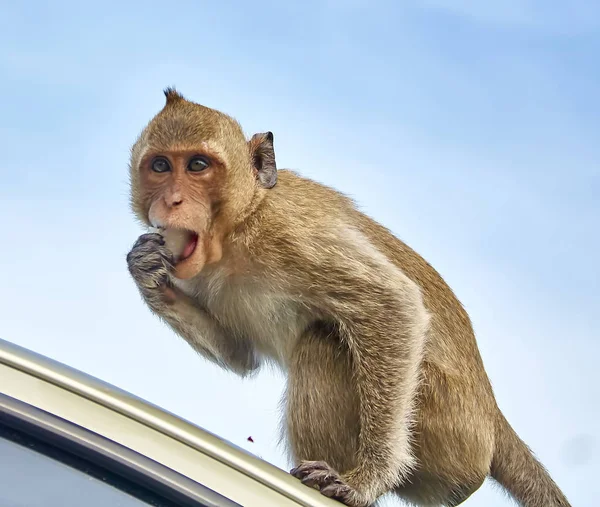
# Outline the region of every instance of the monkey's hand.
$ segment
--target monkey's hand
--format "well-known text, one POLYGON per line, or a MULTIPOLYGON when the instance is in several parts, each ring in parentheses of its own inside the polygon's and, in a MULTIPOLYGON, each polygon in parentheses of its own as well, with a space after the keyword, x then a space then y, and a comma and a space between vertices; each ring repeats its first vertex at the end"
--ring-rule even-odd
POLYGON ((333 499, 337 500, 350 507, 368 507, 370 503, 367 498, 347 483, 342 476, 325 462, 321 461, 302 461, 301 464, 290 471, 293 476, 301 480, 303 484, 317 489, 324 495, 333 499))
POLYGON ((129 271, 149 308, 192 346, 202 356, 218 365, 243 377, 256 370, 260 364, 253 346, 247 341, 232 336, 225 332, 219 324, 190 298, 174 287, 171 276, 173 271, 173 255, 166 245, 165 240, 160 234, 150 233, 140 236, 127 256, 127 260, 129 271))
POLYGON ((156 233, 148 233, 140 236, 127 256, 128 269, 144 299, 152 311, 159 313, 167 304, 173 304, 177 295, 173 289, 170 276, 173 269, 173 255, 166 245, 163 237, 156 233))

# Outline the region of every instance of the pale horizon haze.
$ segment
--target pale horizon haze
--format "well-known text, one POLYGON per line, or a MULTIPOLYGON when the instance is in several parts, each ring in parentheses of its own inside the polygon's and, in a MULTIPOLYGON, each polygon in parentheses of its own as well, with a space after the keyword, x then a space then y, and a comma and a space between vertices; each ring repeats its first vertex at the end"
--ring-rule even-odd
MULTIPOLYGON (((189 0, 177 2, 0 2, 0 214, 3 222, 0 253, 0 337, 62 361, 172 411, 287 470, 291 467, 277 443, 283 376, 266 369, 255 379, 241 380, 202 359, 146 309, 127 271, 125 256, 142 231, 128 207, 128 154, 135 137, 164 103, 163 88, 173 85, 189 99, 223 111, 239 120, 247 135, 272 130, 278 165, 334 187, 355 199, 363 211, 384 225, 428 260, 446 279, 471 316, 482 356, 502 411, 576 507, 595 507, 600 499, 600 383, 599 379, 600 249, 600 3, 582 0, 405 1, 207 2, 189 0)), ((500 507, 513 505, 500 490, 487 483, 463 505, 470 507, 500 507)))

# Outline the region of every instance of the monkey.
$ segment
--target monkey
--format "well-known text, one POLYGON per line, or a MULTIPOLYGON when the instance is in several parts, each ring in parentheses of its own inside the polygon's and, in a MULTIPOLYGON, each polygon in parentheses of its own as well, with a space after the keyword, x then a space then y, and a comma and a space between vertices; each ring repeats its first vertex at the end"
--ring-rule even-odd
POLYGON ((300 175, 296 170, 277 168, 272 131, 246 136, 239 122, 228 114, 187 99, 173 87, 164 89, 166 102, 143 129, 131 147, 129 166, 130 206, 134 216, 145 229, 127 255, 128 270, 148 308, 205 359, 242 378, 254 376, 268 362, 279 366, 286 375, 282 429, 294 468, 289 472, 304 484, 350 507, 368 507, 388 492, 415 506, 458 506, 477 491, 487 477, 493 478, 523 507, 568 507, 568 500, 526 444, 519 437, 499 409, 477 345, 470 317, 450 287, 427 261, 380 223, 359 210, 355 200, 331 187, 300 175))

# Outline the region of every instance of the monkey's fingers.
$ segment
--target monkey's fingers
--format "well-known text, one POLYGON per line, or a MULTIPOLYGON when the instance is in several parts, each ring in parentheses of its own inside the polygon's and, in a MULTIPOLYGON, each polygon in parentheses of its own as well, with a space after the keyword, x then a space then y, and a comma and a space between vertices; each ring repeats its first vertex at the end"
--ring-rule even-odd
POLYGON ((332 484, 340 484, 342 483, 341 479, 338 474, 331 470, 316 470, 311 472, 304 476, 301 480, 302 483, 311 487, 317 486, 320 490, 332 484))
POLYGON ((340 474, 323 461, 303 461, 296 467, 290 471, 293 476, 301 480, 303 484, 320 490, 321 494, 328 497, 341 502, 350 507, 366 507, 370 504, 366 502, 361 494, 343 480, 340 474))
POLYGON ((341 502, 350 507, 368 507, 369 504, 363 500, 356 490, 344 483, 331 484, 325 487, 320 490, 321 494, 328 497, 341 502))
POLYGON ((160 245, 164 245, 165 241, 164 237, 160 234, 156 233, 145 233, 138 237, 132 249, 136 249, 143 244, 149 242, 155 242, 160 245))
POLYGON ((301 461, 301 463, 290 471, 290 474, 299 479, 308 474, 316 470, 327 471, 332 470, 330 466, 326 462, 322 461, 301 461))

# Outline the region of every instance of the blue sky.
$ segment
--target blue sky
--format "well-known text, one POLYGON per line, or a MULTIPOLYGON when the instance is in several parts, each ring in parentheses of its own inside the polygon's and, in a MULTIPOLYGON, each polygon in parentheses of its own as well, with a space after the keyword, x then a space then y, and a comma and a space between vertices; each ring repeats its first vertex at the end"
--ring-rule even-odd
MULTIPOLYGON (((189 98, 235 115, 248 134, 272 129, 279 166, 291 168, 352 195, 364 211, 387 226, 429 260, 449 282, 472 316, 481 352, 503 411, 577 506, 594 506, 600 493, 600 384, 598 380, 600 256, 600 118, 600 5, 591 1, 390 1, 331 1, 317 2, 133 2, 0 2, 0 214, 4 218, 0 262, 4 288, 0 295, 0 335, 107 380, 196 422, 284 468, 289 467, 276 443, 282 376, 265 370, 256 380, 241 381, 199 358, 145 309, 126 270, 125 255, 140 232, 128 208, 127 167, 129 147, 142 127, 164 104, 163 87, 174 84, 189 98)), ((464 505, 497 507, 511 504, 488 484, 464 505)))

